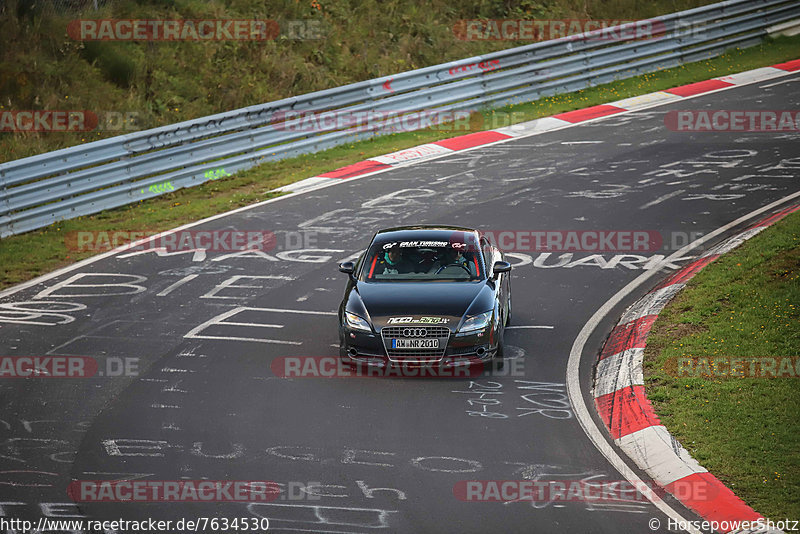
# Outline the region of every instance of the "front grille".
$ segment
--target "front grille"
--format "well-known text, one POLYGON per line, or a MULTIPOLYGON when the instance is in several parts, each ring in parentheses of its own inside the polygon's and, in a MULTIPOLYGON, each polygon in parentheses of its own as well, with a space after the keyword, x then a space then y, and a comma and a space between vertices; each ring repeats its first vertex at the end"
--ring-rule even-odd
POLYGON ((388 357, 392 361, 406 363, 434 363, 441 360, 448 343, 450 331, 447 327, 414 325, 410 326, 399 326, 383 327, 381 333, 388 357), (439 349, 391 349, 391 338, 429 339, 434 338, 439 338, 439 349))
POLYGON ((381 332, 384 338, 417 337, 423 338, 444 337, 449 337, 450 331, 447 327, 435 326, 421 326, 415 325, 413 326, 398 326, 384 327, 381 332), (426 335, 412 335, 418 330, 424 330, 426 335), (409 330, 411 335, 405 335, 404 331, 409 330))

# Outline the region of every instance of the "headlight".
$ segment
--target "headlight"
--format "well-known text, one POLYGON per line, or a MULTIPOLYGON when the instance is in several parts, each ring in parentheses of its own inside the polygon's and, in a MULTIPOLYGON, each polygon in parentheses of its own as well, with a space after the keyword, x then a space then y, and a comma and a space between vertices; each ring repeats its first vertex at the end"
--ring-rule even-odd
POLYGON ((493 312, 489 311, 468 318, 461 327, 460 332, 470 331, 483 329, 489 325, 491 318, 493 312))
POLYGON ((349 312, 345 312, 346 324, 351 328, 355 330, 370 332, 372 331, 370 326, 368 322, 364 319, 357 315, 349 312))

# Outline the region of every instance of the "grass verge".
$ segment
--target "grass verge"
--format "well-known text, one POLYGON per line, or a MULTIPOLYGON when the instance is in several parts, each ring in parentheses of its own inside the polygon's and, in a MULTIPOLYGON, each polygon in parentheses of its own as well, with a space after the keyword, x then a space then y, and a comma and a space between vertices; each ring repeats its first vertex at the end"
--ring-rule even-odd
MULTIPOLYGON (((398 133, 335 148, 322 152, 271 163, 193 188, 179 190, 169 194, 98 214, 60 222, 43 229, 3 239, 0 243, 0 263, 3 267, 0 290, 93 255, 95 252, 68 250, 63 235, 73 231, 150 231, 154 233, 276 196, 271 189, 371 157, 465 133, 434 129, 414 132, 398 133)), ((719 57, 562 95, 544 98, 533 102, 486 112, 471 124, 487 129, 508 125, 506 119, 513 117, 515 123, 599 104, 798 58, 800 36, 771 39, 756 47, 733 50, 719 57)))
MULTIPOLYGON (((757 511, 774 520, 800 518, 800 437, 796 408, 800 405, 800 379, 785 369, 782 378, 711 376, 726 370, 722 365, 703 374, 679 372, 675 364, 677 358, 712 358, 785 357, 800 356, 800 212, 795 212, 702 270, 659 316, 649 337, 644 359, 645 383, 647 394, 662 422, 699 462, 757 511)), ((749 364, 744 364, 745 374, 750 375, 749 364)), ((754 372, 762 373, 759 364, 754 372)))

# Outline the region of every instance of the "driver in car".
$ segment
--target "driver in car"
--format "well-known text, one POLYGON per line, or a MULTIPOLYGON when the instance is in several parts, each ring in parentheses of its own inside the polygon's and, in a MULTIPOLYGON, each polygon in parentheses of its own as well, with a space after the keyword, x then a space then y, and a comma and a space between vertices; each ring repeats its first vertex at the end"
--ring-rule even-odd
POLYGON ((376 267, 379 274, 403 274, 411 272, 411 267, 410 262, 406 260, 403 256, 402 250, 398 243, 385 252, 383 258, 378 260, 376 267))
POLYGON ((446 248, 441 257, 433 266, 430 272, 434 273, 438 273, 448 266, 457 266, 466 269, 469 273, 473 275, 475 274, 471 268, 471 264, 467 258, 465 257, 461 248, 449 247, 451 248, 446 248))

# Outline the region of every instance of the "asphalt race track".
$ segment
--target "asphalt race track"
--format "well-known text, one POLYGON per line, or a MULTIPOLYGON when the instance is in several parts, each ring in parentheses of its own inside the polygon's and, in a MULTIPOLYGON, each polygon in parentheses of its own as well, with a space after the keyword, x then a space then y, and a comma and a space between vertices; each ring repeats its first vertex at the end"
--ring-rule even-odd
MULTIPOLYGON (((650 532, 648 520, 659 517, 665 533, 667 517, 648 501, 596 504, 581 502, 461 502, 452 490, 459 481, 537 479, 613 483, 623 478, 594 447, 576 420, 566 395, 566 363, 575 337, 591 315, 628 282, 689 241, 685 236, 704 234, 799 190, 800 138, 797 133, 675 133, 664 127, 664 114, 671 109, 800 110, 800 76, 796 74, 639 112, 622 114, 586 124, 467 151, 275 201, 208 222, 192 230, 260 230, 275 232, 278 246, 264 255, 120 253, 0 298, 2 356, 64 355, 94 357, 107 375, 128 359, 128 374, 77 379, 8 379, 1 382, 0 498, 3 516, 153 519, 268 517, 273 532, 389 533, 400 532, 483 533, 491 532, 590 533, 650 532), (642 230, 662 233, 662 251, 541 256, 537 251, 512 251, 513 326, 507 333, 508 360, 502 371, 477 379, 346 378, 280 378, 269 367, 280 356, 337 356, 336 310, 346 283, 336 264, 362 251, 376 228, 419 223, 464 225, 486 230, 642 230), (110 480, 122 478, 161 480, 270 480, 286 485, 281 498, 268 503, 73 503, 66 491, 72 480, 110 480)), ((587 346, 580 373, 588 405, 593 358, 620 313, 612 313, 587 346)), ((626 305, 670 272, 666 268, 626 301, 626 305)), ((669 504, 688 520, 697 517, 674 500, 669 504)))

